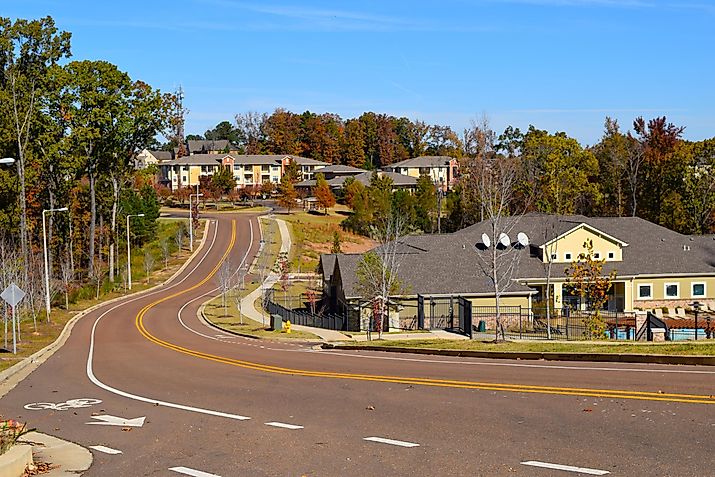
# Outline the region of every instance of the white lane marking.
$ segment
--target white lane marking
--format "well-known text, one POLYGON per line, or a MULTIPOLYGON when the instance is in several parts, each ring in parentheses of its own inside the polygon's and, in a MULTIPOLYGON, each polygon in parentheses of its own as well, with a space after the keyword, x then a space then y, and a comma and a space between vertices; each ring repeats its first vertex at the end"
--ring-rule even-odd
MULTIPOLYGON (((238 420, 247 420, 251 418, 245 416, 189 406, 153 399, 123 391, 110 386, 102 382, 94 375, 93 368, 93 359, 96 329, 101 319, 114 310, 129 303, 160 293, 164 292, 179 285, 191 276, 206 258, 214 245, 216 237, 216 231, 211 244, 206 253, 193 269, 180 281, 166 288, 157 290, 122 302, 110 308, 99 316, 95 321, 92 327, 90 338, 90 343, 86 368, 86 373, 91 382, 97 386, 109 392, 126 398, 151 404, 199 413, 238 420)), ((218 226, 214 227, 217 231, 218 226)))
POLYGON ((132 427, 143 427, 146 417, 144 416, 131 419, 127 419, 119 417, 108 415, 100 415, 96 416, 91 416, 92 419, 96 419, 98 421, 88 422, 85 424, 94 425, 107 425, 111 426, 132 427))
POLYGON ((97 451, 112 455, 122 454, 122 451, 104 446, 100 445, 95 445, 97 446, 89 446, 89 448, 97 451))
MULTIPOLYGON (((178 320, 183 327, 189 331, 205 338, 220 341, 220 338, 232 338, 234 337, 214 335, 217 337, 210 336, 195 330, 187 325, 183 320, 181 316, 183 311, 187 306, 196 301, 219 290, 219 288, 217 287, 185 303, 179 310, 177 314, 178 320)), ((245 262, 252 246, 249 245, 237 269, 238 272, 245 262)), ((253 241, 253 228, 252 223, 249 219, 250 240, 251 245, 253 241)))
POLYGON ((205 472, 185 467, 173 467, 168 469, 181 474, 188 475, 194 477, 220 477, 219 475, 205 472))
POLYGON ((386 438, 376 437, 367 437, 363 440, 370 441, 380 443, 388 444, 398 446, 410 448, 415 447, 419 447, 420 444, 403 441, 395 440, 386 438))
POLYGON ((305 427, 303 426, 302 426, 290 424, 278 422, 266 422, 265 425, 282 428, 293 430, 299 429, 303 429, 305 427))
POLYGON ((600 367, 573 366, 518 363, 511 363, 480 361, 459 361, 407 358, 387 356, 359 355, 350 350, 343 352, 316 350, 315 351, 321 353, 352 358, 371 359, 402 361, 411 362, 444 364, 459 365, 473 365, 513 367, 570 370, 612 371, 617 372, 621 371, 630 372, 659 373, 686 374, 715 374, 715 371, 679 369, 664 369, 660 368, 656 369, 630 368, 600 367))
POLYGON ((535 461, 520 462, 523 465, 559 470, 578 473, 592 475, 606 475, 610 473, 609 471, 565 465, 557 464, 535 461))

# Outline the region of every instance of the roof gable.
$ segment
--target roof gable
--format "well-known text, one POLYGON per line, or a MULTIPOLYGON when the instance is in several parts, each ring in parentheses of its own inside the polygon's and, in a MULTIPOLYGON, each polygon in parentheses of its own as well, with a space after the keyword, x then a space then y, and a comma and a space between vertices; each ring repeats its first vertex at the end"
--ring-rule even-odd
POLYGON ((582 229, 601 237, 622 247, 628 246, 629 244, 598 229, 586 223, 582 223, 564 232, 539 246, 542 249, 558 241, 563 239, 577 231, 582 229))

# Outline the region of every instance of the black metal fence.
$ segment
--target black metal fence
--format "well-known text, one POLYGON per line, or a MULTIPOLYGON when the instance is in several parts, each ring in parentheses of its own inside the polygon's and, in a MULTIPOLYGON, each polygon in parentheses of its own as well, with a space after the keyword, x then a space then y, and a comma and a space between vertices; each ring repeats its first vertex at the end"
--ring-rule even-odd
POLYGON ((264 309, 271 315, 280 315, 283 321, 289 321, 293 324, 343 331, 347 331, 348 320, 346 315, 342 315, 324 312, 321 307, 315 304, 305 303, 302 297, 290 296, 283 297, 281 292, 274 292, 274 290, 269 290, 264 297, 263 304, 264 309), (285 298, 282 304, 280 298, 285 298))
MULTIPOLYGON (((547 313, 545 309, 516 306, 502 306, 499 311, 499 323, 506 339, 537 339, 572 340, 608 339, 619 340, 635 340, 637 332, 635 314, 602 310, 597 316, 593 311, 558 308, 547 313)), ((472 317, 475 329, 474 338, 492 338, 496 336, 497 318, 496 307, 474 306, 472 310, 472 317)))

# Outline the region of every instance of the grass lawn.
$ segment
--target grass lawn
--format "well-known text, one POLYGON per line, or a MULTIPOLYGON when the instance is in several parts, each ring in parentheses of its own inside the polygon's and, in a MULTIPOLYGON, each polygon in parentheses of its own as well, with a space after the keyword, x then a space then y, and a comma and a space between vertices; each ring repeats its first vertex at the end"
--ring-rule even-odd
POLYGON ((261 275, 261 270, 265 271, 265 275, 268 275, 273 269, 279 253, 281 244, 281 239, 277 223, 273 220, 265 218, 260 218, 262 234, 262 238, 265 242, 258 258, 253 262, 251 272, 252 274, 261 275))
POLYGON ((471 340, 449 340, 433 339, 431 340, 371 341, 370 345, 386 347, 427 348, 439 349, 514 352, 550 352, 589 353, 638 354, 691 355, 715 355, 715 340, 681 343, 639 343, 609 342, 605 343, 589 342, 539 342, 533 341, 496 343, 471 340))
MULTIPOLYGON (((20 324, 20 339, 17 345, 18 355, 6 352, 0 353, 0 371, 6 369, 50 344, 58 337, 67 322, 79 312, 104 301, 127 295, 119 278, 114 286, 106 279, 101 287, 99 300, 95 299, 96 293, 96 284, 88 284, 72 292, 68 310, 64 308, 64 294, 59 294, 54 298, 49 324, 45 318, 44 312, 40 312, 37 317, 37 332, 31 316, 24 316, 20 324)), ((178 221, 158 219, 156 239, 142 247, 132 247, 132 272, 133 282, 132 293, 144 290, 165 280, 178 270, 191 254, 186 248, 179 252, 173 240, 178 225, 178 221), (143 266, 145 250, 155 257, 155 268, 147 279, 143 266), (160 242, 165 239, 169 240, 171 256, 166 267, 162 256, 160 242)), ((12 337, 11 326, 8 326, 8 350, 12 351, 12 337)), ((203 232, 202 226, 197 233, 199 241, 203 232)), ((3 341, 0 345, 4 346, 4 337, 0 337, 3 341)), ((122 255, 120 261, 126 258, 122 255)))
POLYGON ((204 315, 207 320, 215 325, 227 330, 262 338, 285 339, 320 340, 320 338, 311 333, 299 331, 294 329, 290 334, 279 331, 270 331, 264 328, 263 324, 255 321, 243 316, 243 325, 241 322, 238 311, 233 300, 229 299, 228 300, 225 314, 221 298, 219 295, 204 306, 204 315))
POLYGON ((276 217, 284 220, 288 223, 293 244, 290 255, 291 261, 291 272, 311 272, 316 270, 321 253, 330 253, 332 247, 334 231, 338 231, 342 238, 342 251, 346 253, 356 253, 366 251, 375 245, 373 241, 369 239, 344 230, 340 227, 340 223, 344 220, 348 209, 340 204, 333 209, 329 209, 329 214, 324 216, 322 212, 311 211, 313 212, 296 211, 289 214, 277 214, 276 217))

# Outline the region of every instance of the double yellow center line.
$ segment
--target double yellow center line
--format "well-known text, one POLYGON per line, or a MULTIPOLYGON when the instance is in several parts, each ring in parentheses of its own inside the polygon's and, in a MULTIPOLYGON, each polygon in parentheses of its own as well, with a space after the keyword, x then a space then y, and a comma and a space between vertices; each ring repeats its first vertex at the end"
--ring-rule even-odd
POLYGON ((286 375, 338 379, 343 379, 450 388, 473 389, 493 391, 578 396, 600 398, 643 400, 703 404, 715 404, 715 397, 706 395, 663 393, 605 389, 577 388, 494 383, 411 377, 313 371, 275 366, 230 358, 194 350, 165 341, 151 334, 144 325, 145 314, 156 305, 194 290, 208 282, 216 273, 235 245, 236 237, 236 221, 233 219, 230 243, 220 260, 207 276, 198 283, 179 292, 166 296, 147 305, 136 315, 135 324, 140 333, 148 340, 160 346, 180 353, 207 360, 257 371, 286 375))

